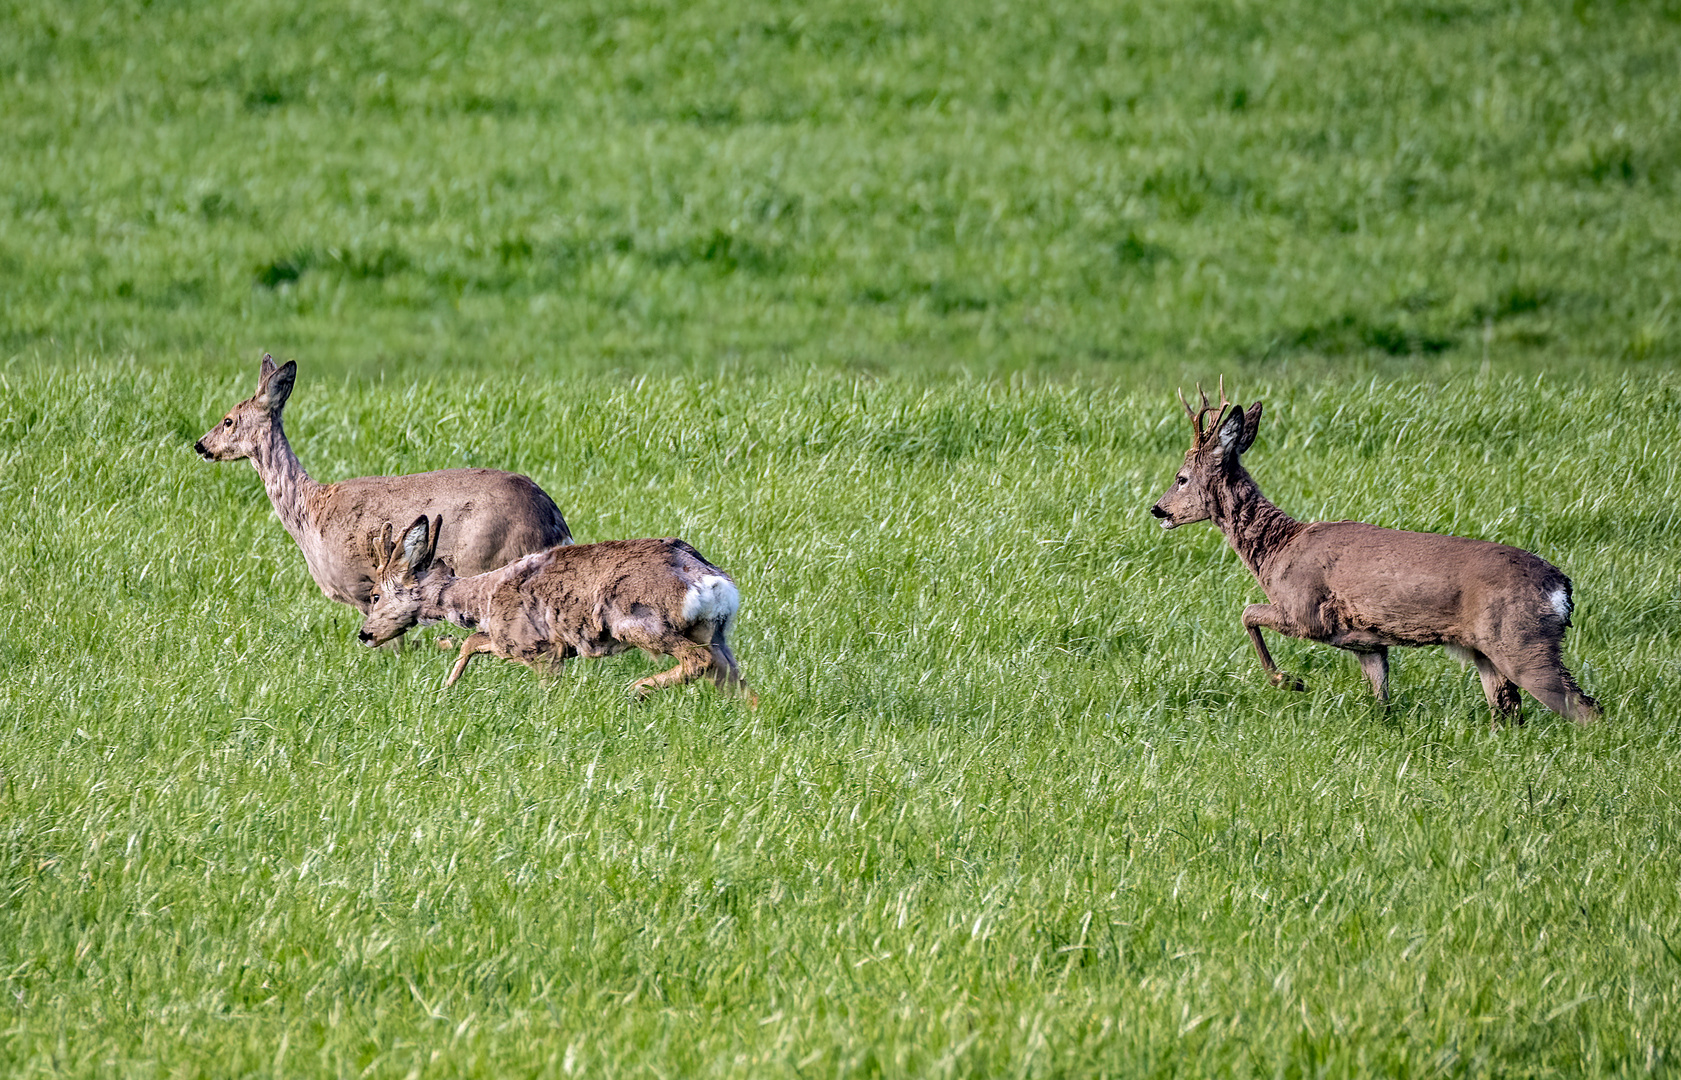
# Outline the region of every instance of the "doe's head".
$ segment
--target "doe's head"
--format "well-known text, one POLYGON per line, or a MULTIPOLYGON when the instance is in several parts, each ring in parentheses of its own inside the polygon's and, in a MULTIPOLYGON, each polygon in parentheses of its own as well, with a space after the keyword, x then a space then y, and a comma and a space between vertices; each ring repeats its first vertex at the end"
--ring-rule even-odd
POLYGON ((1192 407, 1180 393, 1180 401, 1190 419, 1194 434, 1193 443, 1173 481, 1150 511, 1166 530, 1212 517, 1215 489, 1242 473, 1240 457, 1254 443, 1263 406, 1258 400, 1247 410, 1226 400, 1222 376, 1219 403, 1213 405, 1199 383, 1200 407, 1192 407), (1214 422, 1204 428, 1209 413, 1214 413, 1214 422))
POLYGON ((380 645, 398 637, 419 623, 423 606, 422 587, 434 572, 448 573, 448 566, 436 558, 437 541, 442 525, 441 515, 430 520, 423 514, 403 533, 400 541, 394 540, 392 525, 387 521, 378 536, 370 538, 374 582, 363 624, 357 638, 370 647, 380 645))
POLYGON ((279 421, 283 407, 293 388, 297 371, 295 360, 277 367, 269 353, 262 357, 258 388, 254 395, 233 407, 219 423, 194 444, 194 450, 207 460, 228 461, 249 457, 260 447, 267 444, 272 430, 279 421))

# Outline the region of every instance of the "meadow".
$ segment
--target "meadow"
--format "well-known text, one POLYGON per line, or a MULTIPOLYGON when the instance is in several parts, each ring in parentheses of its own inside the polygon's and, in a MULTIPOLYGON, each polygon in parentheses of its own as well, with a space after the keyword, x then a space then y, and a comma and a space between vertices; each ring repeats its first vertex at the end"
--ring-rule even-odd
POLYGON ((17 1076, 1667 1076, 1681 1059, 1681 466, 1674 293, 1681 247, 1681 8, 1673 4, 864 4, 12 4, 0 19, 0 955, 0 1072, 17 1076), (640 655, 576 664, 553 680, 484 657, 451 692, 430 630, 402 655, 356 646, 357 613, 321 597, 248 466, 203 463, 190 444, 253 388, 262 351, 301 365, 286 431, 316 479, 480 464, 526 471, 557 499, 578 539, 680 534, 737 577, 744 599, 735 652, 762 702, 755 711, 699 685, 632 705, 624 689, 654 666, 640 655), (1582 728, 1527 702, 1525 725, 1491 726, 1476 677, 1435 650, 1396 651, 1392 707, 1374 704, 1351 657, 1322 645, 1270 639, 1306 694, 1267 686, 1237 620, 1260 591, 1211 526, 1163 532, 1147 514, 1189 442, 1174 388, 1217 378, 1267 408, 1249 468, 1288 512, 1496 539, 1537 551, 1572 576, 1577 606, 1565 658, 1608 715, 1582 728))

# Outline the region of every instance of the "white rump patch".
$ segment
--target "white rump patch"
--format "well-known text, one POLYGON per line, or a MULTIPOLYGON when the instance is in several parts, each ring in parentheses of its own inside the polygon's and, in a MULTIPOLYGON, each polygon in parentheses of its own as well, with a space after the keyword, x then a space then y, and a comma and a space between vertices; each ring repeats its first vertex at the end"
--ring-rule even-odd
POLYGON ((684 598, 682 613, 685 622, 692 624, 708 621, 728 623, 733 620, 739 606, 739 593, 735 584, 728 578, 716 575, 705 575, 689 588, 684 598))
POLYGON ((1568 592, 1562 586, 1552 591, 1548 596, 1550 603, 1561 619, 1568 620, 1572 609, 1572 605, 1568 592))

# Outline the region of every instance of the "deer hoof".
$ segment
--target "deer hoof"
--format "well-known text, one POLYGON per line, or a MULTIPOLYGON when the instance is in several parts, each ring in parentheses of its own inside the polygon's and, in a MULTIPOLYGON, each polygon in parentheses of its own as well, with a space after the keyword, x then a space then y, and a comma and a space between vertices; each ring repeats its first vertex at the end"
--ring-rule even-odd
POLYGON ((1307 686, 1301 679, 1283 672, 1275 672, 1269 678, 1273 686, 1290 691, 1303 692, 1307 691, 1307 686))

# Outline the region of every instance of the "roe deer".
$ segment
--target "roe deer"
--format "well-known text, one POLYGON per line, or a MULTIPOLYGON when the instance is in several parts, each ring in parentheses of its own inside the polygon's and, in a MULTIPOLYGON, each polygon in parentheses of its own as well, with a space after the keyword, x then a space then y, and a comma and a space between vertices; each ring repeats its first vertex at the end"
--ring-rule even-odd
POLYGON ((755 704, 726 641, 739 607, 739 591, 730 577, 679 538, 637 539, 553 547, 476 576, 460 578, 437 552, 443 519, 421 515, 395 544, 389 523, 374 544, 378 557, 375 592, 358 639, 371 646, 382 645, 423 621, 447 621, 471 630, 444 685, 453 686, 475 653, 486 652, 539 669, 556 669, 570 656, 599 657, 639 647, 650 655, 676 658, 675 668, 637 681, 633 688, 639 700, 656 689, 707 676, 721 688, 736 691, 755 704))
POLYGON ((1151 511, 1166 529, 1211 518, 1258 581, 1270 603, 1248 605, 1241 619, 1261 664, 1274 685, 1299 690, 1301 683, 1277 669, 1260 634, 1262 628, 1355 652, 1375 695, 1388 701, 1388 647, 1444 645, 1453 656, 1476 665, 1489 706, 1501 717, 1520 713, 1519 686, 1554 711, 1583 724, 1602 716, 1598 703, 1584 693, 1561 661, 1561 644, 1572 610, 1571 583, 1562 572, 1531 552, 1495 543, 1438 534, 1396 531, 1354 521, 1299 523, 1266 499, 1240 460, 1256 438, 1262 407, 1258 401, 1246 411, 1226 401, 1222 379, 1217 407, 1204 392, 1198 410, 1179 398, 1191 420, 1195 439, 1175 479, 1151 511), (1204 421, 1212 411, 1216 420, 1205 432, 1204 421))
POLYGON ((289 445, 282 427, 282 410, 295 384, 296 361, 277 367, 265 353, 256 394, 237 405, 193 447, 206 460, 225 461, 250 458, 284 527, 302 549, 310 574, 327 597, 367 612, 375 574, 368 539, 386 522, 428 513, 448 513, 457 528, 442 554, 467 574, 499 567, 520 556, 572 541, 566 523, 552 499, 535 483, 523 475, 482 468, 449 469, 411 475, 363 477, 323 485, 308 477, 289 445))

